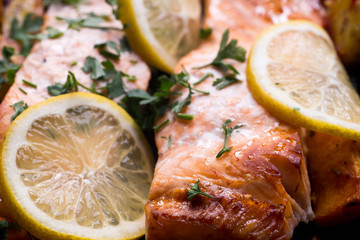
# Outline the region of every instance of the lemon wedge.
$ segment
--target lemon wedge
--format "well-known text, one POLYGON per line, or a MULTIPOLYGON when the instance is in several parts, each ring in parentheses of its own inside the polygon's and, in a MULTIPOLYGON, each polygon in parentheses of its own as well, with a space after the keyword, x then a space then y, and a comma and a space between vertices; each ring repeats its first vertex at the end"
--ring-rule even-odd
POLYGON ((307 21, 290 21, 285 23, 273 26, 263 32, 255 42, 250 53, 247 68, 247 79, 250 91, 255 99, 275 116, 287 122, 313 130, 360 141, 360 98, 352 85, 346 72, 337 55, 329 36, 321 27, 307 21))
POLYGON ((132 48, 150 65, 168 73, 172 72, 179 58, 197 46, 199 42, 199 35, 201 11, 201 5, 199 0, 119 0, 119 13, 122 23, 130 25, 125 30, 127 37, 132 48))
POLYGON ((130 239, 137 238, 145 233, 145 223, 144 204, 147 200, 153 173, 153 158, 149 147, 140 130, 128 114, 114 102, 98 95, 87 93, 70 93, 47 100, 31 107, 14 120, 4 138, 1 149, 0 176, 0 189, 4 199, 17 221, 36 237, 40 239, 130 239))

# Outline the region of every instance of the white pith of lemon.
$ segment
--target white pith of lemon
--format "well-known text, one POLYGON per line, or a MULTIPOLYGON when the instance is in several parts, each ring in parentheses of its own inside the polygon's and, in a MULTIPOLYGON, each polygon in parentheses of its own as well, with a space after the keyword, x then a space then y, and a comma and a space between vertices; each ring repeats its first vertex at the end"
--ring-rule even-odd
POLYGON ((151 152, 140 130, 129 115, 113 101, 97 95, 88 93, 70 93, 47 100, 31 107, 14 120, 5 136, 2 144, 0 169, 1 191, 16 220, 39 239, 132 239, 145 234, 145 216, 143 207, 147 199, 153 173, 153 160, 151 152))
POLYGON ((273 26, 263 32, 255 42, 250 53, 247 68, 247 77, 249 88, 255 99, 275 116, 292 124, 298 125, 313 130, 356 140, 360 140, 360 98, 352 86, 348 76, 336 53, 334 46, 329 36, 321 27, 307 21, 291 21, 273 26))
POLYGON ((199 0, 174 0, 170 1, 166 0, 119 0, 119 12, 120 18, 123 24, 130 24, 125 30, 128 39, 131 46, 148 64, 168 73, 172 72, 179 58, 197 46, 199 42, 199 36, 201 9, 201 5, 199 0))

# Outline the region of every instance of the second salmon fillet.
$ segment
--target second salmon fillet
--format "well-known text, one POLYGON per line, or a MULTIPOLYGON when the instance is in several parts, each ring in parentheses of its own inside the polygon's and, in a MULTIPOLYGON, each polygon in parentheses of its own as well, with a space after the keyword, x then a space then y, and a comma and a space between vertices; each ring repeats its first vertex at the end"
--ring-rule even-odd
MULTIPOLYGON (((188 121, 179 119, 170 111, 159 122, 169 119, 170 123, 164 126, 156 135, 159 156, 146 208, 146 238, 150 240, 158 239, 290 239, 297 224, 302 221, 306 222, 313 219, 314 215, 311 208, 309 180, 301 142, 299 129, 279 121, 271 115, 252 98, 245 80, 245 64, 240 64, 230 61, 240 73, 241 80, 220 90, 213 87, 213 81, 223 76, 217 68, 193 69, 212 62, 219 48, 222 33, 228 28, 230 32, 230 38, 238 40, 240 44, 248 50, 258 34, 273 22, 286 20, 288 18, 306 18, 321 24, 321 8, 317 1, 284 1, 208 0, 206 4, 205 25, 213 28, 213 34, 210 39, 202 43, 199 49, 195 50, 186 56, 179 62, 177 71, 187 70, 191 75, 190 82, 194 83, 209 72, 214 75, 196 86, 200 90, 210 92, 209 96, 196 93, 191 96, 191 104, 186 107, 184 113, 194 115, 194 120, 188 121), (232 149, 220 157, 216 158, 224 143, 224 132, 221 125, 228 119, 232 121, 229 126, 246 125, 233 132, 227 143, 232 149), (200 179, 200 189, 213 197, 211 198, 200 195, 188 200, 188 191, 200 179), (171 136, 171 147, 167 145, 171 136)), ((183 90, 183 98, 187 96, 187 90, 183 90)))

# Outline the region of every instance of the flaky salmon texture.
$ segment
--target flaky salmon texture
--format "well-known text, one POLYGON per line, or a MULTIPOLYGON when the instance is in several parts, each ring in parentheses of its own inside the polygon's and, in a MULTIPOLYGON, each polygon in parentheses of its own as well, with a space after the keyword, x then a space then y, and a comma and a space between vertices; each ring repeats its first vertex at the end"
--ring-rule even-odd
MULTIPOLYGON (((219 48, 222 33, 228 28, 230 32, 230 38, 238 40, 239 44, 248 50, 259 33, 271 24, 289 19, 306 19, 322 24, 322 9, 317 1, 301 1, 207 0, 205 4, 205 26, 213 28, 212 36, 180 61, 176 69, 178 73, 185 68, 191 75, 190 82, 194 83, 207 73, 212 73, 215 77, 210 77, 195 87, 201 90, 210 92, 209 96, 195 93, 191 97, 191 103, 183 112, 194 115, 194 120, 188 121, 179 119, 169 111, 158 123, 167 119, 171 121, 156 134, 156 141, 159 153, 159 157, 149 195, 149 200, 145 206, 146 216, 146 239, 290 239, 296 226, 302 221, 306 222, 315 218, 311 208, 309 180, 301 142, 299 129, 281 122, 272 116, 253 99, 246 85, 245 72, 245 64, 230 62, 239 70, 242 81, 219 90, 212 86, 214 80, 222 76, 219 70, 210 67, 201 69, 194 68, 210 63, 215 57, 219 48), (230 127, 242 124, 246 125, 233 132, 226 146, 233 146, 231 151, 218 158, 215 157, 224 144, 224 133, 221 125, 228 119, 232 120, 230 127), (189 188, 199 179, 202 191, 212 196, 212 198, 198 195, 191 200, 187 200, 189 188), (169 149, 167 139, 170 135, 172 141, 169 149)), ((188 96, 184 90, 182 98, 188 96)))

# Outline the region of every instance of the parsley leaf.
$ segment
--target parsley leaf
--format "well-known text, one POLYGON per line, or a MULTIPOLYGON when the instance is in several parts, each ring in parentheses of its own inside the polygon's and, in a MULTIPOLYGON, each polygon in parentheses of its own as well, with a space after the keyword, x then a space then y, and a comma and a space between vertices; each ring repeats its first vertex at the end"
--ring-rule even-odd
POLYGON ((47 26, 49 27, 46 27, 46 31, 48 32, 44 33, 40 33, 35 35, 34 38, 40 40, 51 39, 55 39, 60 37, 64 34, 62 32, 58 31, 58 30, 51 27, 51 26, 47 26))
POLYGON ((193 84, 194 86, 199 84, 205 80, 209 77, 213 77, 215 76, 211 73, 208 73, 203 76, 203 77, 193 84))
POLYGON ((166 119, 166 120, 157 126, 154 126, 153 129, 157 132, 158 131, 163 127, 169 123, 169 119, 166 119))
POLYGON ((56 19, 61 21, 65 21, 68 23, 68 27, 69 29, 73 29, 78 31, 82 28, 88 28, 104 30, 109 30, 122 31, 127 27, 124 24, 124 28, 111 27, 101 26, 98 25, 106 20, 109 20, 109 17, 105 15, 97 15, 93 13, 88 13, 87 18, 71 19, 72 18, 57 17, 56 19))
POLYGON ((237 82, 241 82, 242 81, 236 78, 236 77, 232 75, 227 75, 229 76, 223 76, 225 77, 218 78, 214 81, 212 85, 217 87, 215 88, 219 90, 220 90, 224 88, 233 83, 237 82))
POLYGON ((223 60, 228 59, 232 59, 236 60, 240 62, 245 62, 246 50, 241 47, 242 46, 237 46, 237 40, 231 40, 227 45, 229 35, 229 31, 228 29, 223 33, 219 51, 218 51, 217 55, 212 62, 203 66, 195 68, 197 69, 204 68, 204 67, 213 66, 220 69, 221 70, 223 74, 227 74, 229 70, 233 72, 233 74, 239 74, 239 73, 235 68, 234 66, 223 61, 223 60))
POLYGON ((108 41, 103 43, 97 44, 93 47, 96 48, 100 51, 98 52, 105 57, 112 58, 118 60, 120 57, 121 50, 118 47, 117 49, 117 44, 113 41, 108 41))
POLYGON ((201 39, 205 39, 209 37, 212 33, 212 28, 208 27, 206 28, 201 28, 199 34, 201 39))
POLYGON ((167 139, 168 145, 168 149, 170 149, 172 141, 171 136, 171 135, 167 137, 169 138, 164 137, 166 136, 161 136, 162 139, 167 139))
POLYGON ((234 128, 230 127, 228 128, 227 126, 232 122, 230 121, 232 120, 228 119, 223 123, 222 127, 225 134, 224 144, 223 147, 216 156, 216 158, 220 158, 224 153, 228 152, 232 149, 232 145, 231 147, 226 147, 228 138, 230 137, 233 131, 246 125, 240 124, 242 125, 236 125, 234 128))
POLYGON ((6 46, 5 45, 2 49, 2 52, 3 60, 0 60, 0 84, 7 82, 11 85, 13 84, 16 72, 17 72, 20 67, 20 65, 12 63, 10 59, 15 53, 14 48, 6 46))
POLYGON ((110 83, 107 83, 106 87, 107 91, 108 98, 113 99, 122 95, 126 93, 125 92, 123 85, 122 77, 120 72, 116 72, 114 77, 110 83))
POLYGON ((85 64, 83 68, 81 69, 86 73, 90 73, 91 71, 91 78, 96 80, 102 78, 107 75, 106 74, 104 70, 103 70, 99 62, 96 58, 89 56, 88 56, 85 61, 85 64))
POLYGON ((30 51, 32 47, 33 43, 36 38, 34 35, 41 30, 41 28, 43 24, 43 18, 37 16, 31 13, 30 13, 26 15, 24 20, 22 26, 20 26, 18 21, 15 17, 11 22, 10 37, 15 40, 19 42, 21 46, 21 49, 20 54, 24 55, 26 56, 30 51))
POLYGON ((120 40, 120 48, 121 52, 131 52, 131 48, 129 43, 126 37, 127 36, 123 36, 120 40))
POLYGON ((94 90, 96 89, 91 89, 78 82, 74 74, 70 71, 68 71, 67 79, 65 83, 66 84, 56 83, 54 85, 48 86, 48 91, 49 95, 54 96, 56 96, 64 94, 71 92, 78 91, 78 86, 82 87, 82 88, 87 90, 93 93, 98 94, 100 94, 94 90))
POLYGON ((210 198, 214 198, 211 195, 207 194, 206 193, 201 191, 199 185, 200 180, 199 180, 192 186, 191 187, 187 194, 188 194, 188 195, 187 199, 189 200, 193 199, 196 195, 200 194, 210 198))
POLYGON ((18 117, 24 110, 28 108, 28 105, 22 101, 21 101, 14 103, 12 106, 15 112, 11 117, 11 121, 12 121, 18 117))

